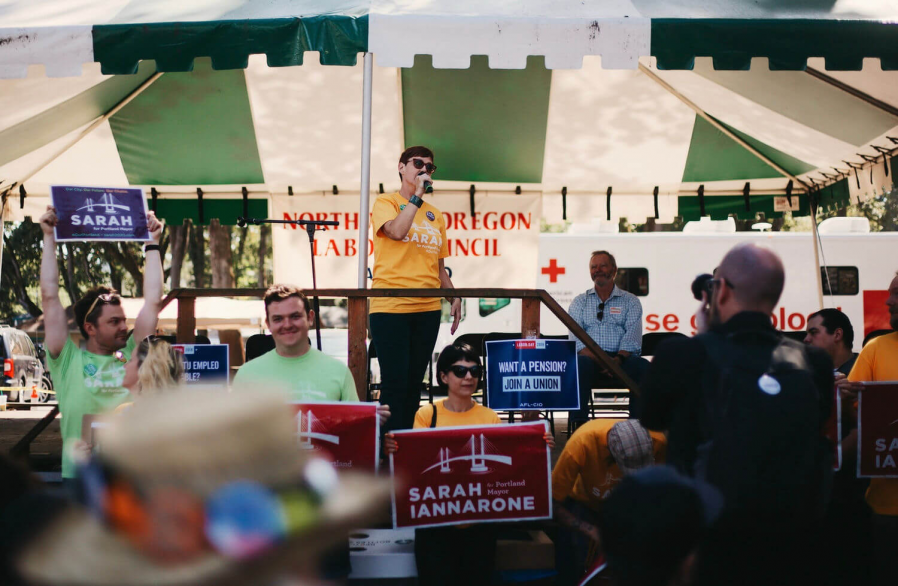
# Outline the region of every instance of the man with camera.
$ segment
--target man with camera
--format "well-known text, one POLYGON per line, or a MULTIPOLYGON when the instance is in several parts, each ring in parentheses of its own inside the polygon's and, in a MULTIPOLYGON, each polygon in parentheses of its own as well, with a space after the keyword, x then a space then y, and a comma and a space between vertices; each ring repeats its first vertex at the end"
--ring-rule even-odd
POLYGON ((648 429, 668 432, 668 462, 684 472, 712 483, 723 493, 728 507, 756 523, 761 518, 773 524, 779 518, 796 522, 819 516, 828 496, 826 490, 832 455, 820 433, 832 410, 833 362, 823 350, 786 338, 772 326, 770 316, 779 300, 786 277, 781 259, 771 251, 753 244, 740 244, 728 251, 712 278, 706 280, 703 302, 696 315, 697 337, 672 339, 660 345, 641 389, 643 404, 640 420, 648 429))
MULTIPOLYGON (((569 314, 610 357, 618 363, 624 372, 639 385, 649 366, 649 362, 640 356, 642 345, 642 305, 634 294, 622 290, 614 283, 617 272, 616 260, 609 251, 593 251, 590 257, 589 270, 594 286, 574 299, 569 309, 569 314)), ((581 424, 589 418, 589 396, 594 385, 607 384, 611 379, 610 374, 591 352, 572 333, 568 337, 575 342, 578 353, 578 368, 581 409, 569 415, 575 424, 581 424)), ((637 416, 638 408, 631 396, 630 416, 637 416)))

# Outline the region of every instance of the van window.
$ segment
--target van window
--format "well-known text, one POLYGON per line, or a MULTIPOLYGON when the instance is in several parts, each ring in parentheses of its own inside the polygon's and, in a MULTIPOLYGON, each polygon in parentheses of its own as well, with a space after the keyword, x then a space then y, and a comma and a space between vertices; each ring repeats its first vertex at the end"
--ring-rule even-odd
POLYGON ((479 314, 481 317, 485 317, 511 304, 511 300, 507 298, 499 298, 493 299, 479 298, 479 314))
POLYGON ((823 295, 857 295, 859 292, 859 276, 857 267, 847 266, 830 266, 826 267, 821 267, 821 276, 823 295))
POLYGON ((648 269, 644 268, 618 268, 617 276, 615 280, 616 285, 621 289, 637 296, 647 296, 649 293, 649 276, 648 269))
MULTIPOLYGON (((450 316, 451 306, 445 298, 441 298, 441 323, 451 323, 455 320, 450 316)), ((466 314, 466 299, 462 297, 461 310, 461 316, 460 321, 464 321, 466 314)))
POLYGON ((30 354, 23 338, 27 338, 23 335, 18 333, 14 333, 10 336, 11 350, 12 355, 25 355, 30 354))

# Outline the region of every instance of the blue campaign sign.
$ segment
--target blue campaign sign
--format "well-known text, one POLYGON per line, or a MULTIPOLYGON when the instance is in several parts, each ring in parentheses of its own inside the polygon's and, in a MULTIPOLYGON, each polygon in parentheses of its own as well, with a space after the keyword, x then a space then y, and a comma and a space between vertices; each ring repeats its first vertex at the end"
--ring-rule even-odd
POLYGON ((225 344, 180 344, 172 346, 183 355, 185 378, 188 385, 203 384, 226 384, 229 380, 229 346, 225 344))
POLYGON ((522 339, 524 340, 491 341, 486 343, 487 375, 486 379, 487 403, 490 408, 497 411, 540 410, 570 411, 580 409, 576 348, 574 341, 562 340, 522 339))
POLYGON ((57 223, 55 230, 56 240, 60 242, 77 241, 151 241, 148 230, 146 198, 141 188, 118 188, 63 186, 51 186, 51 202, 56 209, 57 223))

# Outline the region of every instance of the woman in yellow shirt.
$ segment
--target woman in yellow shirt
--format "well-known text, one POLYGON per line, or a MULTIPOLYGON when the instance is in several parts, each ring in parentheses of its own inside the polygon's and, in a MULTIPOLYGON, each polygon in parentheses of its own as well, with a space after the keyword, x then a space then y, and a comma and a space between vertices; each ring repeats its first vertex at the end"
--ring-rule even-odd
MULTIPOLYGON (((421 145, 403 151, 398 164, 401 186, 398 192, 380 195, 374 203, 372 217, 374 262, 372 288, 454 288, 443 261, 448 255, 445 221, 440 210, 421 199, 429 186, 435 169, 433 151, 421 145)), ((384 427, 384 431, 411 428, 420 400, 421 383, 439 331, 441 303, 439 298, 416 298, 374 297, 370 303, 370 329, 381 369, 381 403, 389 406, 392 415, 384 427)), ((460 317, 460 299, 448 297, 454 319, 452 333, 456 330, 460 317)))
MULTIPOLYGON (((495 565, 496 537, 494 526, 490 524, 467 525, 416 529, 415 538, 415 555, 419 584, 431 586, 475 586, 491 584, 495 565)), ((482 371, 480 357, 469 344, 452 344, 442 351, 437 362, 438 384, 448 394, 447 398, 420 408, 414 417, 414 428, 426 428, 500 424, 500 419, 495 411, 479 404, 473 399, 482 371)), ((384 441, 385 452, 389 454, 397 452, 397 444, 392 434, 387 434, 384 441)), ((554 447, 554 437, 547 433, 544 438, 549 446, 554 447)))

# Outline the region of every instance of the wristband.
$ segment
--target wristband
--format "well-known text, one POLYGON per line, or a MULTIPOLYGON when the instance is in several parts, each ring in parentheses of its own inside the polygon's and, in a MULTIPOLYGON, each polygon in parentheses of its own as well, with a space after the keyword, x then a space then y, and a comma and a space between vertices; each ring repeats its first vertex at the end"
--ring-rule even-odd
POLYGON ((412 195, 409 199, 409 203, 419 208, 423 205, 423 201, 422 198, 421 198, 416 195, 412 195))
POLYGON ((160 246, 157 244, 148 244, 144 246, 144 251, 145 253, 153 250, 158 251, 160 251, 160 246))

